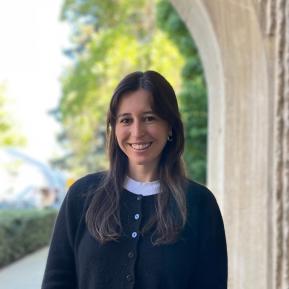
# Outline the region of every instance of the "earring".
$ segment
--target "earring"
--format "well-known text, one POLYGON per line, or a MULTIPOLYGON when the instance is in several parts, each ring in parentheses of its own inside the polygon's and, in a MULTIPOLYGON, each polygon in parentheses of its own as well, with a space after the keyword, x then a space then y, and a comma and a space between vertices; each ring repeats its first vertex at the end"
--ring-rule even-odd
POLYGON ((170 142, 172 142, 173 138, 172 135, 168 135, 167 141, 170 142))

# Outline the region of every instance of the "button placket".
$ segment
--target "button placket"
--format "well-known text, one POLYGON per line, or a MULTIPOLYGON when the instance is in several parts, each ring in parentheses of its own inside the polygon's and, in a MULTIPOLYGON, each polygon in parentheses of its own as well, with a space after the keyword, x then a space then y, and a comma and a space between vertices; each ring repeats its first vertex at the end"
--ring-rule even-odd
POLYGON ((141 218, 141 214, 139 213, 141 209, 141 201, 143 196, 142 195, 138 195, 136 198, 138 202, 137 205, 138 209, 137 207, 136 213, 134 213, 132 223, 134 223, 134 226, 132 226, 136 229, 132 231, 131 236, 134 239, 138 237, 139 235, 139 231, 141 218))
POLYGON ((135 219, 131 221, 135 221, 133 222, 137 221, 136 226, 138 230, 137 231, 133 231, 131 235, 132 238, 136 238, 139 234, 138 233, 140 225, 140 215, 141 214, 138 213, 134 214, 133 219, 135 219))
POLYGON ((134 281, 134 274, 135 274, 134 270, 135 262, 137 258, 138 248, 139 238, 140 236, 139 231, 140 233, 141 216, 142 216, 141 212, 142 206, 142 197, 143 196, 139 195, 135 197, 134 201, 132 201, 130 208, 130 215, 128 220, 130 225, 128 230, 130 241, 129 240, 130 248, 128 248, 127 256, 127 260, 128 264, 127 271, 125 277, 127 284, 127 288, 131 288, 132 285, 133 287, 134 281))

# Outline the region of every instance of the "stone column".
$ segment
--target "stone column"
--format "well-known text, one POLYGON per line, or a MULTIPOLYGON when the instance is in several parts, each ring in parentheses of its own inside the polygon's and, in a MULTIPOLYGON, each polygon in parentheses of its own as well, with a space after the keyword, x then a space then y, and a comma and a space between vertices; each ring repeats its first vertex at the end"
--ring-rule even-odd
POLYGON ((207 81, 209 102, 209 112, 208 185, 216 196, 223 214, 228 242, 229 260, 229 288, 236 289, 289 289, 289 283, 289 0, 170 0, 187 25, 198 47, 202 59, 207 81))

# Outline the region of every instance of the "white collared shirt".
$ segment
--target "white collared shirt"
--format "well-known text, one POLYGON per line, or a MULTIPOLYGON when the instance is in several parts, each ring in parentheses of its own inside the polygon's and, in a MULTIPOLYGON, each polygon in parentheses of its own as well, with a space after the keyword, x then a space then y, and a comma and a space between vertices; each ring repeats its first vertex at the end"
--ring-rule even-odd
POLYGON ((160 192, 160 184, 159 180, 154 181, 150 182, 142 182, 134 180, 131 178, 127 176, 124 183, 124 188, 129 191, 133 193, 138 195, 147 196, 156 194, 160 192))

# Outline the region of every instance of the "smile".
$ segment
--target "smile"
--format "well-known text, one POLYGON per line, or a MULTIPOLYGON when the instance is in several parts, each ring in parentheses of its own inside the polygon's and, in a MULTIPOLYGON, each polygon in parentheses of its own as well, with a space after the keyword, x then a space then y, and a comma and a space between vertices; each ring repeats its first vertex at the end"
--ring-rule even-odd
POLYGON ((151 146, 152 144, 152 142, 148 142, 150 143, 136 143, 128 144, 135 150, 140 151, 145 150, 151 146))

